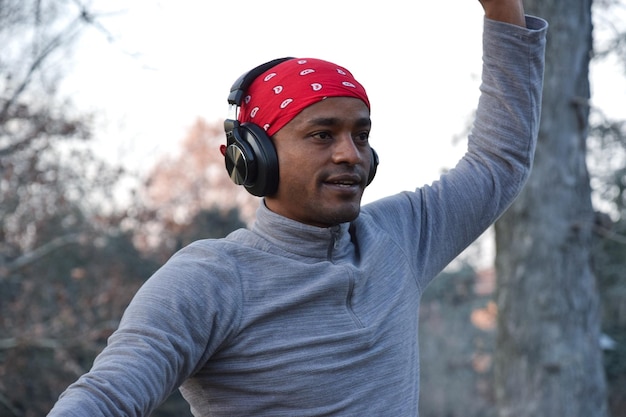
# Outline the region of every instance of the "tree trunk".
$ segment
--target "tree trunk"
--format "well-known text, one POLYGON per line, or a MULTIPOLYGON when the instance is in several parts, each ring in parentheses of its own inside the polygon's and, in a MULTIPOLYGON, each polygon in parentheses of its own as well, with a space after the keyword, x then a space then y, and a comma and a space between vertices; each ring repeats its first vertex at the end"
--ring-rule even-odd
POLYGON ((527 13, 544 17, 549 23, 542 118, 534 167, 527 186, 511 208, 496 224, 498 331, 494 368, 499 417, 607 417, 606 385, 599 342, 600 330, 599 300, 590 262, 591 236, 594 217, 589 179, 585 161, 590 91, 588 73, 592 41, 591 0, 525 0, 527 13))

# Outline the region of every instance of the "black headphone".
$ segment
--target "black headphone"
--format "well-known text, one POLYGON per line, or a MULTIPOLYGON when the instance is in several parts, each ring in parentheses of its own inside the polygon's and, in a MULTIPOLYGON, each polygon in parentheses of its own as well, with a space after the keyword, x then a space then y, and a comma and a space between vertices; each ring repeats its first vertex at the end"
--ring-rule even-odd
MULTIPOLYGON (((295 58, 287 57, 272 60, 253 69, 239 77, 232 86, 228 98, 228 103, 234 110, 234 117, 224 120, 224 127, 227 139, 226 146, 222 147, 226 169, 232 181, 238 185, 242 185, 252 194, 256 196, 272 195, 277 191, 279 179, 279 171, 278 158, 274 145, 264 129, 253 123, 246 122, 242 124, 237 120, 237 113, 246 92, 251 83, 260 75, 271 68, 283 62, 295 58)), ((367 184, 368 186, 375 176, 379 160, 377 153, 372 149, 372 156, 367 184)))

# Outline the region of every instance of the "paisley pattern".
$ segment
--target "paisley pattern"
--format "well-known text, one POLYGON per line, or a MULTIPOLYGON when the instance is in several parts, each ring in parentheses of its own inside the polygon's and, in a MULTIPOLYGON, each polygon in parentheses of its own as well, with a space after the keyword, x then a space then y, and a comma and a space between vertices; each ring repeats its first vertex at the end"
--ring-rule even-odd
POLYGON ((286 61, 270 69, 265 73, 260 75, 250 86, 244 99, 239 112, 238 119, 241 123, 250 122, 262 127, 271 136, 290 121, 305 108, 328 97, 354 97, 360 99, 370 108, 370 103, 364 88, 347 69, 327 61, 311 58, 299 58, 286 61))

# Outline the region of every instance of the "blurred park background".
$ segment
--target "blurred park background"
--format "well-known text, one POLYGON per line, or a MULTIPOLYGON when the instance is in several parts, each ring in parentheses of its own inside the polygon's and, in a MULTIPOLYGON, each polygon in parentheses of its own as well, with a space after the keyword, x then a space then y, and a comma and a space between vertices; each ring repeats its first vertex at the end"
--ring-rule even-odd
MULTIPOLYGON (((119 40, 115 22, 131 13, 116 2, 0 0, 0 417, 43 417, 63 390, 92 366, 138 287, 177 250, 196 239, 217 238, 252 223, 259 200, 229 183, 218 148, 224 139, 221 121, 226 114, 188 112, 185 131, 151 130, 151 147, 138 157, 118 143, 133 143, 135 131, 125 131, 106 104, 86 106, 73 64, 85 59, 86 37, 101 39, 102 54, 121 54, 127 65, 144 65, 119 40)), ((585 416, 626 417, 626 93, 626 3, 622 0, 527 0, 527 11, 550 21, 542 122, 534 172, 523 194, 499 222, 463 254, 426 290, 421 313, 421 412, 424 417, 585 416), (604 86, 607 107, 594 97, 594 86, 604 86)), ((375 85, 374 112, 386 105, 398 126, 375 128, 393 136, 420 136, 423 128, 411 127, 402 85, 375 85), (378 92, 390 89, 390 101, 378 92)), ((399 186, 391 177, 408 177, 420 158, 428 158, 429 142, 419 142, 422 155, 392 165, 391 158, 398 158, 397 138, 394 148, 375 145, 381 156, 379 183, 367 199, 399 186)), ((228 43, 228 33, 221 39, 206 39, 206 50, 196 50, 230 75, 221 92, 209 96, 224 105, 229 83, 245 70, 265 60, 258 50, 238 63, 236 41, 231 45, 233 56, 212 55, 211 43, 228 43)), ((434 126, 446 153, 456 158, 471 120, 471 108, 447 114, 455 119, 452 134, 444 123, 434 126)), ((386 22, 350 21, 356 39, 347 39, 344 50, 361 36, 401 18, 404 2, 376 2, 387 11, 386 22)), ((153 416, 190 416, 186 404, 176 392, 153 416)), ((147 97, 175 113, 183 104, 167 97, 168 88, 147 97)), ((306 9, 312 32, 332 30, 321 17, 306 9)), ((442 87, 442 110, 466 100, 442 87)), ((478 88, 470 68, 445 73, 478 88)), ((410 56, 423 39, 400 39, 398 48, 410 56)), ((237 18, 220 14, 206 16, 207 26, 226 18, 232 31, 237 30, 237 18)), ((146 92, 129 89, 120 100, 134 101, 146 92)), ((200 87, 176 92, 189 97, 206 94, 200 87)), ((357 16, 369 3, 349 1, 357 16)), ((380 62, 372 42, 367 60, 380 62)), ((380 66, 363 71, 365 78, 374 78, 380 66)), ((439 162, 438 174, 454 165, 447 160, 439 162)), ((331 60, 340 61, 341 52, 329 52, 331 60)), ((118 73, 114 63, 103 71, 118 73)), ((399 57, 388 65, 402 65, 399 57)), ((423 112, 429 105, 415 104, 423 112)), ((281 43, 271 35, 267 42, 281 43)))

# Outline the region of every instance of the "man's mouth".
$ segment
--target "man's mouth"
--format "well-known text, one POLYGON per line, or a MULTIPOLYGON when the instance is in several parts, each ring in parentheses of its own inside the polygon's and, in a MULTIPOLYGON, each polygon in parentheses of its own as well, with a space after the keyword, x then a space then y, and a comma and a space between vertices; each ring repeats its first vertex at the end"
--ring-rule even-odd
POLYGON ((356 174, 351 174, 349 175, 345 175, 330 177, 323 182, 328 185, 334 186, 336 187, 349 189, 355 187, 360 187, 362 183, 362 179, 360 175, 356 174))

